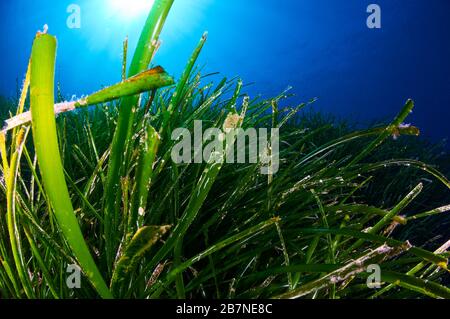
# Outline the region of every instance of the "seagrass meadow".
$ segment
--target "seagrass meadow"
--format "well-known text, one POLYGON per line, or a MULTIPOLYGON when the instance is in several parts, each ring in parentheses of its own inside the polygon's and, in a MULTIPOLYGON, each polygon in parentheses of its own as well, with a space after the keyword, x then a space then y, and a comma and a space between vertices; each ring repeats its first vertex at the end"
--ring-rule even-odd
MULTIPOLYGON (((420 139, 418 127, 404 124, 415 106, 413 100, 405 100, 393 121, 361 130, 348 123, 309 110, 314 100, 289 108, 291 90, 269 99, 253 98, 245 94, 245 84, 239 79, 224 79, 217 83, 195 63, 208 41, 206 32, 194 49, 179 80, 169 75, 170 65, 156 66, 154 58, 160 44, 160 35, 174 0, 156 0, 150 12, 134 54, 128 54, 128 42, 124 42, 122 81, 76 101, 67 102, 55 80, 57 39, 45 29, 37 33, 32 45, 29 66, 18 101, 1 100, 4 125, 0 135, 1 166, 0 197, 0 298, 58 299, 71 298, 179 298, 183 299, 224 298, 312 298, 316 299, 387 298, 450 298, 448 262, 450 243, 450 202, 449 159, 440 146, 420 139), (215 162, 175 164, 170 156, 177 141, 170 138, 175 128, 191 128, 196 120, 202 120, 204 129, 232 124, 236 128, 278 128, 280 133, 279 171, 261 175, 261 162, 236 164, 215 162), (81 270, 81 281, 76 288, 70 286, 72 264, 81 270)), ((234 146, 227 138, 223 152, 234 146)))

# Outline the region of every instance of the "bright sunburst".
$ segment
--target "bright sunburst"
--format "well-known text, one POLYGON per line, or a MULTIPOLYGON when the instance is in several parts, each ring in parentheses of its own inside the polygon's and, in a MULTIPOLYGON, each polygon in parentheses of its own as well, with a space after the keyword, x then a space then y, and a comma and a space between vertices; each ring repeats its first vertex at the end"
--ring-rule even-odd
POLYGON ((115 16, 121 17, 127 19, 134 18, 142 14, 147 14, 149 10, 154 3, 154 0, 110 0, 108 1, 110 8, 113 12, 115 16))

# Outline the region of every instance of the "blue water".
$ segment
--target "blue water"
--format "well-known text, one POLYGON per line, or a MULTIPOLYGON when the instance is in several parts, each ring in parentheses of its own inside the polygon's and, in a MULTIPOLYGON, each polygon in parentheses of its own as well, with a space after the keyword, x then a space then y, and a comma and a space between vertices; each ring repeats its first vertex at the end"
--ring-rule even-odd
MULTIPOLYGON (((226 77, 241 76, 245 83, 256 82, 246 90, 253 96, 260 94, 269 98, 291 85, 297 96, 292 100, 293 104, 315 97, 320 99, 313 108, 329 112, 341 118, 349 118, 360 124, 369 124, 374 120, 389 119, 395 116, 407 98, 415 99, 417 106, 408 121, 421 128, 424 135, 439 140, 450 137, 450 1, 446 0, 243 0, 176 0, 162 37, 163 45, 155 61, 177 77, 204 30, 209 30, 209 39, 200 60, 207 72, 219 71, 226 77), (381 6, 381 29, 369 29, 366 24, 367 15, 366 8, 372 2, 381 6)), ((0 82, 0 94, 11 96, 16 95, 16 78, 23 79, 35 32, 47 22, 50 33, 58 37, 57 77, 66 95, 83 95, 120 80, 122 42, 126 35, 130 35, 130 49, 133 49, 146 14, 130 16, 126 9, 114 11, 114 0, 15 0, 1 1, 0 82), (68 15, 66 8, 71 2, 81 7, 81 29, 68 29, 66 22, 68 15)), ((127 5, 133 6, 133 0, 126 0, 127 5)))

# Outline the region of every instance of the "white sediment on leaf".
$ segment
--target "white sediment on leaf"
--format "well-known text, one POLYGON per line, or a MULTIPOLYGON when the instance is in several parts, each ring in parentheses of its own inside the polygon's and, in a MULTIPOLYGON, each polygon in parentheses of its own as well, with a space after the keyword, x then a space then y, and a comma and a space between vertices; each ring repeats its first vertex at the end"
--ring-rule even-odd
POLYGON ((63 103, 56 104, 54 108, 55 108, 55 114, 58 114, 75 110, 75 108, 76 102, 61 102, 63 103))
POLYGON ((47 34, 48 30, 49 29, 48 24, 45 24, 43 27, 43 31, 40 31, 40 30, 36 33, 41 34, 47 34))
MULTIPOLYGON (((1 132, 4 133, 14 128, 25 124, 31 122, 31 112, 27 111, 11 118, 5 121, 2 129, 1 132)), ((54 109, 55 115, 75 110, 76 106, 76 102, 61 102, 63 103, 55 104, 54 109)))
POLYGON ((450 247, 450 240, 449 240, 445 243, 434 252, 437 254, 441 254, 446 252, 450 247))

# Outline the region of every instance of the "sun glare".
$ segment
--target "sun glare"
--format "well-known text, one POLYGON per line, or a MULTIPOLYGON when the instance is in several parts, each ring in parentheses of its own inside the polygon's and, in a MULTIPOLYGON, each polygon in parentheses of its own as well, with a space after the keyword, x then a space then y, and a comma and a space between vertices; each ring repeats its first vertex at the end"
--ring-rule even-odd
POLYGON ((111 10, 113 11, 115 15, 128 19, 137 17, 143 14, 147 14, 154 3, 154 0, 110 0, 109 2, 111 6, 111 10))

